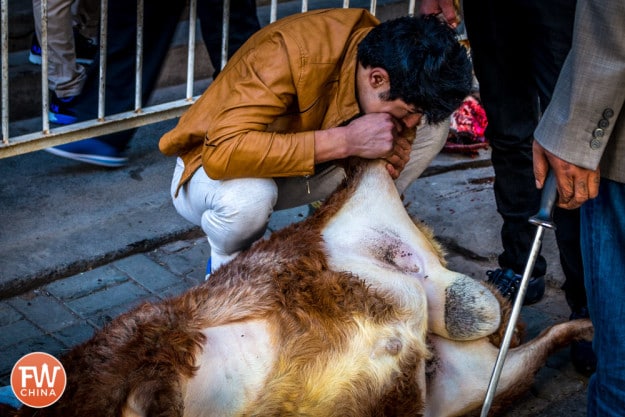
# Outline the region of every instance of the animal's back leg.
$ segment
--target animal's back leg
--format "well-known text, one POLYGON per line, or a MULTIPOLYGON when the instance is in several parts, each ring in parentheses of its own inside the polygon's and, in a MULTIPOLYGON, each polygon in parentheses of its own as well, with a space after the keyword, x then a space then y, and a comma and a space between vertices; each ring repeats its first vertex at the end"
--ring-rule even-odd
MULTIPOLYGON (((436 336, 431 336, 431 342, 434 358, 428 371, 428 387, 426 416, 454 416, 463 415, 481 407, 499 350, 485 338, 474 341, 463 342, 453 341, 436 336)), ((577 339, 591 340, 593 332, 592 323, 587 319, 570 321, 552 326, 531 341, 509 350, 501 373, 491 411, 495 415, 526 391, 532 384, 536 373, 545 363, 550 355, 577 339)))

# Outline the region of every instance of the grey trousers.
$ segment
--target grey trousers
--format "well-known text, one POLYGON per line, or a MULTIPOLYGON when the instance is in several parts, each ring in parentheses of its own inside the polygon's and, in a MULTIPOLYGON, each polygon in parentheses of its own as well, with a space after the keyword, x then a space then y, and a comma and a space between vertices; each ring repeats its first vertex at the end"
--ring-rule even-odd
MULTIPOLYGON (((80 95, 86 79, 86 69, 76 62, 76 58, 73 28, 75 23, 84 29, 86 38, 95 36, 94 31, 99 25, 99 0, 48 0, 48 77, 49 89, 54 91, 58 97, 62 98, 80 95)), ((41 0, 32 0, 35 28, 38 39, 41 39, 41 0)))

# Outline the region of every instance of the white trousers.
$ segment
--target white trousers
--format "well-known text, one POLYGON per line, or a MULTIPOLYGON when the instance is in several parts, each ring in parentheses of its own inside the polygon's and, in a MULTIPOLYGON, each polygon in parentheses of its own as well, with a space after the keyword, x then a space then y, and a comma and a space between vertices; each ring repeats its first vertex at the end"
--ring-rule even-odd
MULTIPOLYGON (((309 177, 265 178, 248 178, 225 180, 214 180, 208 177, 203 169, 197 170, 190 180, 180 190, 176 198, 174 194, 184 169, 184 163, 178 157, 173 177, 171 188, 173 203, 178 213, 186 219, 202 228, 206 235, 210 245, 212 270, 233 259, 239 253, 264 235, 270 217, 274 210, 288 209, 327 198, 336 188, 346 175, 341 167, 331 165, 309 177)), ((400 194, 425 170, 444 145, 448 135, 449 123, 445 122, 438 125, 424 125, 419 127, 412 148, 409 162, 395 182, 400 194)))

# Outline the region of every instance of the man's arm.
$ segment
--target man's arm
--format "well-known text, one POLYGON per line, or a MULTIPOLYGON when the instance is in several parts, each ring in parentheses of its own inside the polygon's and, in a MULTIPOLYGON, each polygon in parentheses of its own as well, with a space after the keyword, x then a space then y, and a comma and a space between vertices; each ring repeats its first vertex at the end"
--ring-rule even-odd
POLYGON ((548 170, 552 169, 556 177, 559 198, 558 205, 565 208, 575 208, 597 195, 599 176, 598 167, 625 100, 625 25, 625 3, 619 0, 579 0, 577 6, 572 48, 562 69, 552 99, 535 131, 534 158, 534 170, 538 187, 542 188, 548 170))

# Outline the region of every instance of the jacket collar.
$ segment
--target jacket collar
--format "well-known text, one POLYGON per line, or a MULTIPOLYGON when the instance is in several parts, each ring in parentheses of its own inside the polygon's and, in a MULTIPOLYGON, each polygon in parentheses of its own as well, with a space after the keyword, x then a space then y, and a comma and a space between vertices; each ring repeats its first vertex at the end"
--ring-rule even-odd
POLYGON ((369 27, 360 29, 354 32, 349 41, 339 75, 337 92, 331 103, 323 123, 323 128, 335 127, 344 124, 357 116, 361 113, 357 98, 356 87, 357 49, 359 43, 369 32, 373 28, 369 27))

